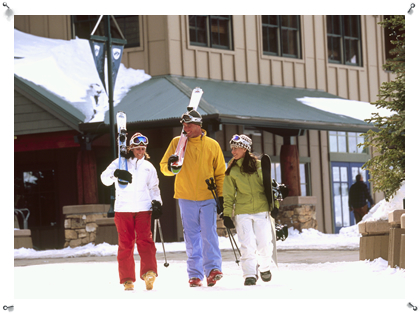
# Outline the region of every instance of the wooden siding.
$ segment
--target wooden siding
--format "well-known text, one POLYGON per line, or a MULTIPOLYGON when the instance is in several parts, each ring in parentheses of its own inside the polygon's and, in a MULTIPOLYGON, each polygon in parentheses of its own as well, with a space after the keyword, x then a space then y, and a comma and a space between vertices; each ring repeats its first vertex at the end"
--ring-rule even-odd
POLYGON ((73 130, 73 129, 37 105, 21 94, 15 91, 14 94, 14 135, 18 135, 40 133, 73 130))

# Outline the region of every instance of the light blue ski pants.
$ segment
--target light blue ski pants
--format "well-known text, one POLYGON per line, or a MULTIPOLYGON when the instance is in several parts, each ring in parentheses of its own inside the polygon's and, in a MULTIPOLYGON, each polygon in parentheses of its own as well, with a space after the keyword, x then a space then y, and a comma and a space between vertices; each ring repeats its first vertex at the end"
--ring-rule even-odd
POLYGON ((221 271, 222 260, 219 246, 216 221, 217 217, 216 203, 214 199, 199 201, 195 201, 178 199, 184 231, 184 236, 186 247, 186 252, 188 257, 187 262, 187 271, 189 278, 196 277, 203 281, 204 275, 208 276, 212 269, 217 269, 221 271))

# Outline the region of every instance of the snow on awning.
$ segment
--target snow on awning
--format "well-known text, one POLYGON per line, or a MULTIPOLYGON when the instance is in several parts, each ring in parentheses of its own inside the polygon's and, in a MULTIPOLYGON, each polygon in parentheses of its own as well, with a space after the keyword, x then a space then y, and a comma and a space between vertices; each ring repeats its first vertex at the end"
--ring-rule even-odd
POLYGON ((306 97, 296 99, 300 102, 304 104, 324 111, 357 119, 362 120, 368 119, 372 117, 372 113, 379 113, 380 116, 390 116, 394 113, 386 109, 382 108, 378 109, 373 105, 367 102, 356 101, 338 98, 307 97, 306 97))

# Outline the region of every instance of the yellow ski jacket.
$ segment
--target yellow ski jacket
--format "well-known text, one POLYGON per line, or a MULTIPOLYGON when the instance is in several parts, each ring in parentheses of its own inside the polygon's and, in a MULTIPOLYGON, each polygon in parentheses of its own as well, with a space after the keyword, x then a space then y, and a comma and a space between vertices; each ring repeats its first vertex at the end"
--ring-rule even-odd
MULTIPOLYGON (((203 134, 195 138, 189 138, 188 141, 183 164, 181 171, 176 176, 175 181, 174 198, 179 199, 184 199, 198 201, 213 199, 213 195, 209 189, 205 180, 213 177, 217 187, 217 193, 220 198, 223 194, 223 185, 226 167, 224 157, 219 144, 213 139, 206 136, 206 131, 202 129, 203 134)), ((167 164, 170 156, 174 154, 180 138, 180 136, 176 136, 171 142, 160 163, 161 172, 166 176, 175 176, 168 168, 167 164)))

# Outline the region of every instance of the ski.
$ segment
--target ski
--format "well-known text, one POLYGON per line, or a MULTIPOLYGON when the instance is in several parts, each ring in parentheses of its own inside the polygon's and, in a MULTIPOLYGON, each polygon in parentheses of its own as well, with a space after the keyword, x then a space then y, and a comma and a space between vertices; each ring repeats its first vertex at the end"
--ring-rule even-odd
POLYGON ((264 154, 261 159, 261 164, 263 180, 264 192, 267 198, 269 206, 269 217, 271 225, 272 235, 272 243, 273 247, 272 254, 272 258, 277 267, 278 266, 277 257, 277 250, 276 243, 277 239, 274 219, 270 216, 274 206, 274 201, 272 189, 271 170, 271 158, 266 154, 264 154))
MULTIPOLYGON (((116 116, 117 124, 118 140, 117 138, 118 146, 118 153, 119 165, 118 167, 119 169, 128 171, 127 162, 126 158, 121 155, 123 154, 127 154, 127 143, 126 145, 127 138, 126 119, 126 115, 123 111, 119 111, 116 116)), ((128 184, 128 182, 124 180, 120 179, 118 179, 118 184, 121 188, 125 188, 128 184)))
MULTIPOLYGON (((183 128, 181 134, 181 135, 174 154, 178 157, 178 161, 171 163, 171 170, 174 175, 178 174, 181 170, 184 160, 186 150, 188 141, 186 134, 183 128)), ((197 87, 192 91, 189 103, 187 107, 187 111, 196 110, 198 106, 202 96, 203 92, 201 88, 197 87)))

